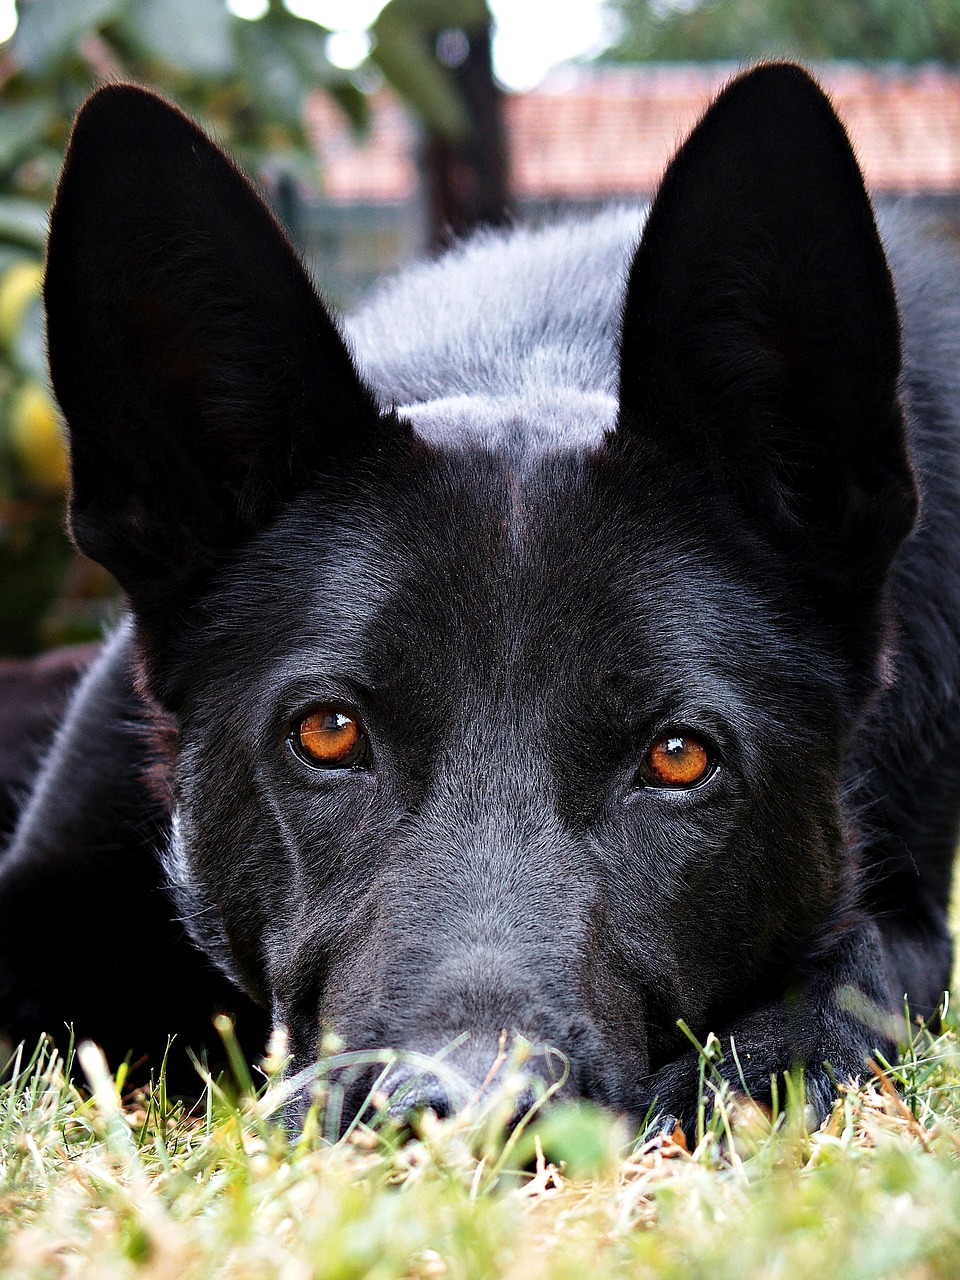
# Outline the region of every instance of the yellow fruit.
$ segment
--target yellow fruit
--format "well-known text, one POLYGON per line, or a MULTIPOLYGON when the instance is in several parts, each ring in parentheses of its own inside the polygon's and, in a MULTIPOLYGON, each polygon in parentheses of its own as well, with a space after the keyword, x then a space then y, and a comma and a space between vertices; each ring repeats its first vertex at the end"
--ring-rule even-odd
POLYGON ((26 381, 13 395, 10 408, 10 440, 17 457, 30 481, 50 492, 61 493, 66 490, 69 478, 68 458, 57 408, 46 389, 34 381, 26 381))
POLYGON ((17 337, 26 311, 32 301, 39 293, 43 278, 43 268, 38 262, 20 262, 11 267, 0 279, 0 342, 5 347, 9 347, 17 337))

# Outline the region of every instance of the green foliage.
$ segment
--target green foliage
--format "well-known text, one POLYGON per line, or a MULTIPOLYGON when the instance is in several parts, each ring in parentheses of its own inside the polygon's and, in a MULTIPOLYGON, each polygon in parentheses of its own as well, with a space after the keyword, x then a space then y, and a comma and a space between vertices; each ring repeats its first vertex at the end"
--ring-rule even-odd
MULTIPOLYGON (((3 96, 12 103, 28 102, 33 110, 33 144, 44 138, 50 145, 54 170, 74 111, 87 93, 102 79, 124 77, 155 85, 206 122, 255 169, 288 164, 313 165, 313 154, 306 131, 304 110, 308 95, 320 87, 346 99, 354 110, 362 103, 350 78, 329 63, 324 54, 325 33, 317 24, 293 16, 276 0, 263 19, 251 23, 231 15, 222 0, 21 0, 19 24, 10 49, 13 73, 4 84, 3 96), (277 86, 281 81, 284 93, 283 116, 277 119, 277 86), (264 50, 269 51, 269 73, 264 77, 264 50)), ((42 176, 47 194, 52 176, 47 169, 42 176)))
POLYGON ((621 37, 606 57, 623 61, 746 60, 767 57, 792 57, 810 60, 835 58, 868 61, 896 60, 910 63, 927 60, 960 61, 960 9, 955 0, 798 0, 609 0, 609 7, 617 13, 622 23, 621 37))
POLYGON ((425 1280, 450 1276, 465 1280, 690 1280, 751 1280, 755 1277, 943 1280, 960 1272, 960 1059, 956 1022, 949 1015, 941 1035, 913 1030, 900 1065, 857 1088, 845 1088, 827 1125, 809 1134, 796 1108, 778 1123, 724 1089, 708 1095, 710 1119, 696 1148, 652 1134, 628 1142, 625 1128, 596 1108, 565 1104, 534 1119, 518 1143, 501 1122, 516 1104, 516 1063, 504 1062, 501 1083, 458 1116, 441 1122, 427 1113, 403 1130, 379 1114, 331 1142, 327 1115, 337 1102, 336 1070, 365 1064, 333 1045, 314 1073, 316 1103, 302 1135, 286 1133, 280 1121, 291 1086, 282 1079, 283 1046, 277 1043, 254 1080, 240 1061, 233 1081, 205 1079, 201 1100, 193 1106, 167 1096, 161 1075, 152 1091, 128 1096, 92 1044, 78 1050, 86 1089, 69 1083, 60 1060, 48 1046, 15 1060, 0 1089, 0 1274, 18 1280, 80 1275, 98 1280, 318 1277, 322 1280, 425 1280))
MULTIPOLYGON (((316 185, 322 182, 306 123, 307 96, 321 88, 333 96, 357 129, 367 124, 367 81, 332 66, 326 55, 327 30, 288 11, 280 0, 271 0, 263 18, 248 22, 229 13, 224 0, 19 0, 19 24, 11 43, 0 54, 0 598, 0 654, 18 654, 100 633, 101 597, 114 588, 92 565, 77 565, 63 527, 62 502, 66 481, 65 453, 58 436, 58 415, 47 385, 38 294, 47 214, 73 115, 85 96, 103 80, 125 78, 156 86, 208 126, 269 190, 282 177, 316 185)), ((431 34, 437 27, 486 21, 486 0, 391 0, 377 22, 375 59, 384 75, 436 131, 455 134, 462 124, 462 111, 454 84, 435 56, 431 34)))
POLYGON ((468 120, 451 76, 437 58, 434 48, 436 34, 446 29, 457 28, 471 30, 484 27, 491 20, 486 0, 391 0, 380 13, 373 27, 374 43, 372 57, 399 94, 424 118, 429 121, 433 130, 447 139, 458 140, 468 131, 468 120))
POLYGON ((18 27, 0 68, 0 594, 0 653, 26 653, 47 645, 99 634, 101 597, 114 588, 93 566, 77 564, 63 527, 62 502, 66 481, 65 455, 46 375, 39 287, 47 213, 73 114, 87 93, 105 78, 123 77, 153 84, 207 122, 253 170, 268 180, 284 171, 318 177, 303 114, 308 93, 325 86, 347 106, 357 124, 363 122, 364 95, 324 58, 325 32, 275 5, 261 22, 247 23, 231 15, 222 0, 21 0, 18 27))

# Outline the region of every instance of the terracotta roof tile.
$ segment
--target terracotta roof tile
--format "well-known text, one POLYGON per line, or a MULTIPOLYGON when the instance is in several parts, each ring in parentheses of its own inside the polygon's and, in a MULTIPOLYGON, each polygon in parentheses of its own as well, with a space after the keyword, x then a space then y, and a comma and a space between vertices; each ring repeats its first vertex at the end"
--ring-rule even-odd
MULTIPOLYGON (((738 69, 731 65, 682 65, 560 68, 536 90, 508 96, 506 108, 514 191, 519 199, 591 199, 651 193, 670 155, 718 89, 738 69)), ((878 191, 941 194, 960 190, 960 74, 932 66, 871 68, 830 62, 816 69, 852 138, 869 185, 878 191)), ((321 95, 312 100, 309 121, 324 167, 327 197, 331 200, 406 201, 416 189, 416 127, 391 95, 384 91, 375 95, 370 140, 358 145, 337 109, 321 95)))
POLYGON ((362 141, 358 140, 339 108, 325 95, 314 95, 308 106, 308 126, 322 164, 324 179, 324 196, 332 201, 400 202, 409 199, 416 189, 418 178, 415 161, 416 128, 408 113, 391 93, 380 92, 374 95, 370 131, 362 141))

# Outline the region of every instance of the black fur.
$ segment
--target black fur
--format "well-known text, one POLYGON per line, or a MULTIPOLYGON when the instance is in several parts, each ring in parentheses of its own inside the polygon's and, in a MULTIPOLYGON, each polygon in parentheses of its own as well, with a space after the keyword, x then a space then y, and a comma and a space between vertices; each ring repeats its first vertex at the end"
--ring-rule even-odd
POLYGON ((229 1005, 256 1037, 254 1004, 290 1029, 294 1068, 309 1064, 328 1025, 351 1046, 435 1050, 468 1031, 458 1064, 481 1081, 504 1029, 556 1046, 570 1059, 570 1091, 640 1115, 650 1105, 689 1118, 698 1070, 676 1021, 737 1044, 724 1069, 763 1097, 771 1076, 802 1063, 817 1110, 887 1034, 853 1005, 932 1012, 950 975, 946 905, 960 803, 960 531, 958 524, 960 273, 955 256, 896 210, 876 222, 848 141, 825 96, 799 67, 769 64, 725 90, 670 165, 646 222, 627 209, 584 222, 481 238, 390 283, 340 334, 260 200, 223 155, 174 109, 137 87, 101 89, 79 115, 52 217, 46 289, 52 378, 72 433, 74 537, 125 586, 133 610, 78 689, 0 868, 0 1021, 15 1038, 72 1021, 111 1050, 156 1053, 169 1030, 196 1039, 211 1008, 229 1005), (354 768, 316 770, 295 755, 287 737, 307 709, 329 702, 348 709, 366 725, 368 753, 354 768), (717 766, 699 787, 665 791, 642 772, 649 744, 674 725, 710 744, 717 766))

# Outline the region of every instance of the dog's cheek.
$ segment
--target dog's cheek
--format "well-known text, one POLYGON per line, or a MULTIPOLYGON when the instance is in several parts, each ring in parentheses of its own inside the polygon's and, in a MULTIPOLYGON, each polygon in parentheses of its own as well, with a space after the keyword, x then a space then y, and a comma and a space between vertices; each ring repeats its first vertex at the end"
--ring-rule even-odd
POLYGON ((274 931, 269 959, 275 1018, 289 1029, 295 1061, 309 1062, 315 1057, 324 1034, 330 1031, 341 1037, 348 1033, 351 1044, 382 1046, 377 994, 382 985, 381 958, 376 942, 380 900, 376 884, 361 888, 349 878, 342 878, 322 894, 312 892, 295 906, 288 928, 274 931))
POLYGON ((686 1042, 676 1023, 681 1019, 696 1032, 709 1032, 713 1018, 733 1001, 749 999, 751 988, 759 992, 787 965, 815 946, 844 905, 840 893, 844 865, 842 826, 830 779, 806 779, 800 767, 772 787, 725 811, 722 805, 707 814, 673 814, 658 823, 644 823, 636 813, 605 832, 597 844, 605 850, 605 899, 596 916, 592 987, 599 993, 612 984, 630 996, 617 998, 616 1007, 642 1009, 646 1024, 646 1055, 653 1069, 677 1054, 686 1042))
POLYGON ((265 1009, 271 1006, 266 947, 271 931, 285 919, 293 868, 270 806, 263 804, 253 758, 228 736, 217 737, 188 723, 183 726, 176 782, 177 805, 165 865, 178 911, 192 937, 220 968, 265 1009))

